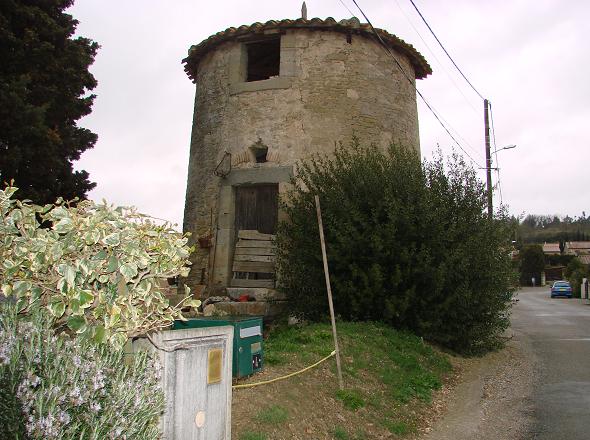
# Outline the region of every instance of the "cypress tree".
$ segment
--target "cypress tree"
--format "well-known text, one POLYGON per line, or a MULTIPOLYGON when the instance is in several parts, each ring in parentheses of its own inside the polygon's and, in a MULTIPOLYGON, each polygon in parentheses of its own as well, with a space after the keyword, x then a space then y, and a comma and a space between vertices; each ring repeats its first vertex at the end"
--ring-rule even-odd
POLYGON ((81 153, 94 146, 98 136, 89 130, 78 126, 76 121, 90 113, 95 96, 87 93, 96 87, 97 82, 87 68, 92 64, 99 47, 97 43, 82 37, 73 38, 78 21, 63 11, 73 4, 73 0, 2 0, 0 7, 0 182, 14 181, 20 189, 19 196, 40 204, 54 201, 59 196, 69 199, 76 197, 84 198, 87 192, 95 186, 86 171, 74 171, 72 162, 80 158, 81 153))

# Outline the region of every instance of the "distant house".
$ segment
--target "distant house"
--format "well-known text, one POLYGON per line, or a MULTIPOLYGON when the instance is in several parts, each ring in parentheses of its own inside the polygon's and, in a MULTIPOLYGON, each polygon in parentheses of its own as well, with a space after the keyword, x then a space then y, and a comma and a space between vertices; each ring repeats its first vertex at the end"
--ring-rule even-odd
POLYGON ((565 266, 554 266, 552 267, 545 267, 544 271, 545 275, 545 280, 548 281, 552 281, 561 280, 564 278, 564 274, 565 266))
POLYGON ((566 242, 565 244, 564 253, 567 255, 576 255, 574 256, 590 255, 590 241, 579 241, 577 242, 566 242))
POLYGON ((543 253, 546 255, 560 255, 561 253, 560 246, 558 242, 554 243, 544 243, 543 246, 543 253))
MULTIPOLYGON (((544 272, 544 277, 545 281, 553 281, 563 279, 563 272, 566 266, 560 265, 552 266, 549 259, 549 264, 545 267, 544 272)), ((560 242, 548 243, 545 242, 542 246, 543 252, 545 256, 561 255, 560 242)))

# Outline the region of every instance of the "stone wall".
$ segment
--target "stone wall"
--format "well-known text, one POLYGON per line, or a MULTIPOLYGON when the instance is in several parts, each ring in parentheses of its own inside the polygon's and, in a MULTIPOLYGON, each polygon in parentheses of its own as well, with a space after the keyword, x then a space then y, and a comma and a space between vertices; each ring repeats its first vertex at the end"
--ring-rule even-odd
MULTIPOLYGON (((214 169, 230 152, 233 172, 246 168, 262 171, 275 167, 292 167, 313 153, 331 153, 338 142, 348 143, 355 134, 363 144, 374 143, 385 148, 391 141, 419 150, 416 96, 413 85, 415 74, 409 61, 403 54, 396 57, 407 73, 405 77, 379 44, 366 36, 353 35, 349 44, 344 33, 306 29, 289 29, 281 37, 281 55, 280 76, 263 81, 243 82, 245 49, 243 42, 229 40, 207 54, 200 62, 196 79, 196 94, 185 210, 184 229, 193 233, 194 237, 208 234, 217 235, 217 250, 201 250, 194 254, 194 268, 188 280, 189 285, 199 281, 201 269, 216 259, 215 266, 226 265, 231 256, 231 233, 226 231, 219 237, 218 224, 225 222, 225 227, 231 229, 232 209, 231 187, 224 183, 231 175, 225 178, 214 175, 214 169), (267 145, 269 151, 267 163, 254 164, 248 148, 257 142, 267 145)), ((210 280, 221 285, 227 277, 228 267, 217 278, 211 273, 210 280)))

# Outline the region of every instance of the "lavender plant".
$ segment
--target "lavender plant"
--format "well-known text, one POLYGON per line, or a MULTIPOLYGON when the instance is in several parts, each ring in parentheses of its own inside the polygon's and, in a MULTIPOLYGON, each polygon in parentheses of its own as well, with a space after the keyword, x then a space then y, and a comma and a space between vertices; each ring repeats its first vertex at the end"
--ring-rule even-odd
POLYGON ((147 352, 129 354, 118 348, 105 344, 96 345, 82 338, 72 338, 63 332, 56 336, 48 313, 37 310, 27 316, 18 316, 15 306, 4 306, 0 311, 0 439, 42 439, 53 440, 78 439, 82 440, 125 439, 149 440, 161 438, 157 425, 164 403, 163 394, 159 384, 160 366, 147 352))

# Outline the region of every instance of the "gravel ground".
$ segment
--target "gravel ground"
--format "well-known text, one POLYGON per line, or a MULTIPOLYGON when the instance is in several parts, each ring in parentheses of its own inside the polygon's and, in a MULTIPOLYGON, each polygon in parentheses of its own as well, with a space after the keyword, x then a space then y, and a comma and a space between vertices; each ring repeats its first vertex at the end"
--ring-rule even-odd
POLYGON ((443 408, 439 412, 440 416, 432 425, 423 427, 423 434, 416 438, 423 440, 524 440, 530 438, 529 432, 532 421, 532 405, 531 396, 537 371, 537 362, 530 347, 530 343, 524 335, 511 330, 512 337, 504 350, 475 359, 454 359, 459 377, 451 392, 443 389, 435 401, 435 407, 443 408))

